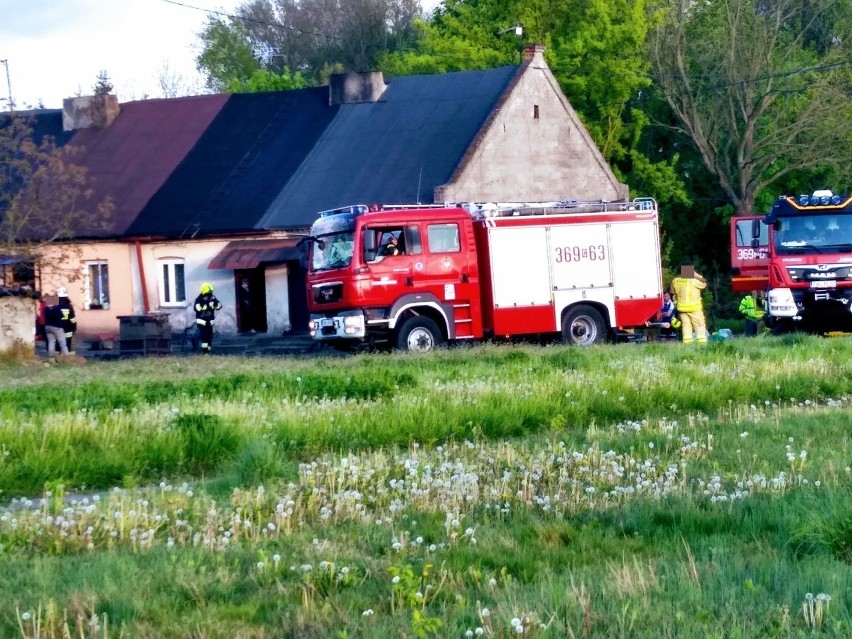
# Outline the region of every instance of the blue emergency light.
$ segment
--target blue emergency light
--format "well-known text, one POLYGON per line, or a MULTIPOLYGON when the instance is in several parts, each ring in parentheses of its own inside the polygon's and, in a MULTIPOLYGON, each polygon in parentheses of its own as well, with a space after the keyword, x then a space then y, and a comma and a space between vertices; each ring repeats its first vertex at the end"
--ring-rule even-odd
POLYGON ((327 217, 344 214, 355 215, 366 213, 369 208, 365 205, 353 205, 344 207, 322 211, 319 213, 319 217, 327 217))

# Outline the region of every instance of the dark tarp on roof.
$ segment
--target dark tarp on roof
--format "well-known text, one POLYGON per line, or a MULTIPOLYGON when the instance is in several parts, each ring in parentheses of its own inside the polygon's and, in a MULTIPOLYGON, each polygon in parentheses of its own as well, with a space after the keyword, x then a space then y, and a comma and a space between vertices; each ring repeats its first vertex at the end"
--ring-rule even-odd
POLYGON ((276 198, 259 224, 260 228, 304 229, 313 222, 318 211, 363 202, 432 203, 434 188, 447 182, 517 71, 517 66, 426 76, 393 77, 379 102, 342 105, 334 120, 318 139, 311 153, 276 198))
POLYGON ((189 154, 148 204, 128 231, 129 235, 161 235, 174 237, 224 234, 252 229, 308 154, 337 111, 337 107, 328 107, 328 87, 318 87, 294 91, 233 95, 189 154))
POLYGON ((70 143, 83 149, 76 162, 88 169, 97 202, 109 195, 115 204, 114 227, 97 235, 120 235, 127 229, 150 199, 168 179, 227 101, 228 95, 207 95, 172 99, 146 100, 121 104, 120 114, 110 126, 102 129, 94 128, 78 130, 70 143))
POLYGON ((249 269, 257 267, 262 263, 274 263, 300 259, 300 251, 297 247, 299 239, 289 238, 288 239, 232 241, 208 264, 208 269, 249 269))

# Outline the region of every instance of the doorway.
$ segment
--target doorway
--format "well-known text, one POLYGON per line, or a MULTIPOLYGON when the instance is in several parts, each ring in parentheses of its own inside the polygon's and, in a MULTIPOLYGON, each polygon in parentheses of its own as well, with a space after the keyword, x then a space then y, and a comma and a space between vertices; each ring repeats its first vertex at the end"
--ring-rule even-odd
POLYGON ((263 266, 251 269, 241 269, 235 270, 235 298, 237 302, 237 311, 236 316, 238 333, 262 332, 267 332, 267 315, 265 287, 265 274, 263 266))
POLYGON ((306 269, 299 260, 286 261, 287 270, 288 298, 291 333, 307 333, 309 316, 307 301, 307 292, 306 269))

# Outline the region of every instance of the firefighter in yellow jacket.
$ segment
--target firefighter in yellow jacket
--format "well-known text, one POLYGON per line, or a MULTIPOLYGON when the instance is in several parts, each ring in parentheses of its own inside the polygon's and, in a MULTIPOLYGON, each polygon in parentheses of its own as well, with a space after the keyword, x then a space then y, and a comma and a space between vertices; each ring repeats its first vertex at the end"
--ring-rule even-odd
POLYGON ((752 291, 742 299, 739 308, 739 312, 745 317, 745 336, 757 336, 763 329, 763 322, 765 315, 765 310, 764 299, 758 291, 752 291))
POLYGON ((212 285, 208 283, 204 283, 201 287, 200 294, 195 300, 194 307, 199 340, 202 353, 212 353, 213 330, 213 325, 215 317, 215 311, 221 310, 222 305, 219 301, 213 294, 213 289, 212 285))
POLYGON ((682 325, 682 342, 687 343, 707 343, 707 331, 701 296, 702 291, 706 288, 706 280, 696 272, 693 266, 683 265, 680 276, 672 281, 671 289, 675 298, 677 311, 682 325))

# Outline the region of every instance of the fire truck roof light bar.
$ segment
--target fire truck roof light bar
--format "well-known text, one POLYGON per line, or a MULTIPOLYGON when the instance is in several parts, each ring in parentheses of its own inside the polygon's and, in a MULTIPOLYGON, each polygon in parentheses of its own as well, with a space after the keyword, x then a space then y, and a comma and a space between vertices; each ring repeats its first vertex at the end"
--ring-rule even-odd
POLYGON ((789 196, 780 196, 773 204, 770 210, 762 220, 767 224, 772 224, 782 216, 817 214, 827 211, 832 211, 842 213, 852 213, 852 195, 837 195, 828 190, 817 190, 812 195, 804 194, 797 197, 789 196))

